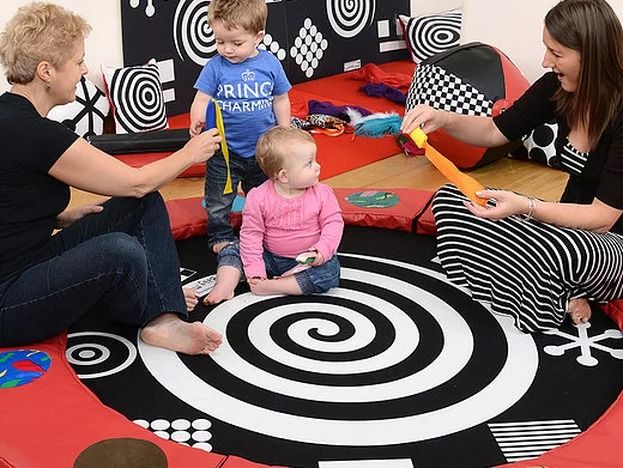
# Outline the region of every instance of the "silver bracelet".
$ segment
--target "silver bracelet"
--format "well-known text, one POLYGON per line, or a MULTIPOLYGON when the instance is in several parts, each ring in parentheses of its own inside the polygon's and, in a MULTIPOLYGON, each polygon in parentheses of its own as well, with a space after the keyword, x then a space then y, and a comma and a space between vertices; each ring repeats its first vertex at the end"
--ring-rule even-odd
POLYGON ((536 208, 536 199, 533 197, 527 197, 528 199, 528 211, 525 216, 525 220, 529 220, 534 218, 534 216, 536 208))

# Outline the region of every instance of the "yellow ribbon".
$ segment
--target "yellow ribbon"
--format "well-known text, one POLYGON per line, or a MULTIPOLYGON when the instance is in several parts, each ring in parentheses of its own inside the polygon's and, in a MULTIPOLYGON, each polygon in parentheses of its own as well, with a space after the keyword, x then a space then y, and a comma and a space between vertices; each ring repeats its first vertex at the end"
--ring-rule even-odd
POLYGON ((219 133, 222 139, 220 144, 223 155, 225 161, 227 172, 227 177, 224 189, 223 194, 229 194, 233 192, 231 173, 229 161, 229 152, 225 134, 225 128, 221 110, 216 100, 213 99, 212 102, 214 106, 215 112, 215 116, 216 126, 219 133))

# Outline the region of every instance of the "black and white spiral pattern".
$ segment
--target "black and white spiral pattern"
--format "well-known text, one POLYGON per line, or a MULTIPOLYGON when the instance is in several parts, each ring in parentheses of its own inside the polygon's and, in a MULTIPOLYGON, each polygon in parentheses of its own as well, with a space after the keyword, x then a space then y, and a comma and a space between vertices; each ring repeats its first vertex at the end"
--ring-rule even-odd
POLYGON ((207 7, 209 3, 207 0, 181 0, 177 6, 173 22, 173 34, 175 46, 178 54, 182 60, 190 59, 195 63, 201 66, 205 65, 210 57, 216 54, 216 42, 214 34, 208 22, 207 13, 207 7))
POLYGON ((193 359, 139 343, 139 351, 148 370, 171 393, 203 413, 237 427, 290 441, 347 446, 379 446, 426 440, 470 428, 499 415, 522 397, 533 381, 538 365, 538 355, 532 337, 515 332, 511 324, 495 318, 469 299, 465 293, 447 282, 440 273, 403 262, 353 254, 340 256, 342 267, 342 285, 325 294, 305 297, 265 297, 243 294, 214 308, 203 322, 224 333, 224 343, 207 359, 193 359), (486 336, 478 341, 476 335, 486 336))
POLYGON ((122 371, 128 367, 135 361, 137 354, 136 346, 125 338, 111 333, 92 331, 76 332, 68 335, 68 343, 66 351, 66 358, 81 379, 93 379, 110 376, 122 371))
POLYGON ((339 35, 345 38, 351 38, 356 36, 369 24, 373 21, 375 16, 376 0, 326 0, 326 8, 329 21, 334 31, 339 35))
POLYGON ((417 64, 422 61, 437 54, 459 45, 461 28, 462 13, 459 11, 433 15, 428 15, 411 18, 407 24, 407 34, 413 59, 417 64))
POLYGON ((119 126, 128 133, 135 133, 150 130, 166 129, 167 123, 162 87, 159 76, 158 67, 154 62, 141 67, 132 67, 117 69, 114 73, 110 85, 111 98, 115 105, 115 117, 119 126))

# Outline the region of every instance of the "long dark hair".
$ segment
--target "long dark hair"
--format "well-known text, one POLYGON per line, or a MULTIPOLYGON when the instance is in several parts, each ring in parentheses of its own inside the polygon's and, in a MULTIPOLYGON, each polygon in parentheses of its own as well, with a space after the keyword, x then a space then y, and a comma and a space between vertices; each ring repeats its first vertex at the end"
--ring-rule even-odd
POLYGON ((578 126, 585 128, 592 148, 596 146, 603 132, 621 109, 623 102, 623 29, 617 16, 606 0, 563 0, 551 9, 545 17, 545 26, 551 37, 564 46, 580 52, 580 70, 576 92, 569 93, 560 88, 554 97, 559 112, 566 117, 571 128, 578 126))

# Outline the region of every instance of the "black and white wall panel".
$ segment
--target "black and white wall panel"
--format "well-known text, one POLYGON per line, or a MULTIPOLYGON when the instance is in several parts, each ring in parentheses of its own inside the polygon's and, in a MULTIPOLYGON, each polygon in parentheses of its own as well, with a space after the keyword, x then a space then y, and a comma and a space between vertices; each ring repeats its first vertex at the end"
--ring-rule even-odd
MULTIPOLYGON (((291 82, 295 83, 326 76, 357 68, 369 63, 380 63, 409 57, 396 19, 398 14, 409 14, 411 0, 267 0, 269 14, 266 35, 261 46, 279 57, 291 82)), ((208 0, 121 0, 124 65, 129 66, 145 63, 154 57, 159 65, 168 115, 187 112, 194 95, 193 85, 202 67, 217 52, 213 33, 207 21, 208 0)))

